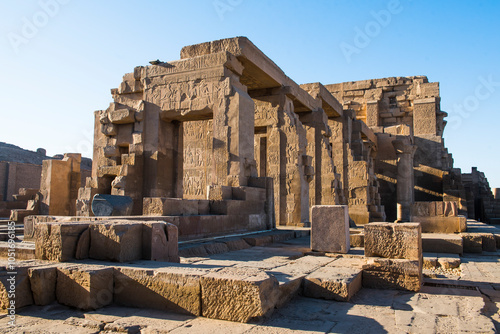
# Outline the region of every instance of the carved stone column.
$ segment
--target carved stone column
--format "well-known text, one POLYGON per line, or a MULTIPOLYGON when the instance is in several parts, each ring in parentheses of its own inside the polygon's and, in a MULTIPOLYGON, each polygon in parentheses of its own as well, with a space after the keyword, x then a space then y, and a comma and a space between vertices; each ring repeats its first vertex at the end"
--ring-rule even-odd
POLYGON ((412 144, 408 139, 397 139, 392 142, 397 156, 397 222, 408 222, 410 219, 410 210, 411 206, 414 202, 414 183, 413 160, 414 154, 418 146, 412 144))

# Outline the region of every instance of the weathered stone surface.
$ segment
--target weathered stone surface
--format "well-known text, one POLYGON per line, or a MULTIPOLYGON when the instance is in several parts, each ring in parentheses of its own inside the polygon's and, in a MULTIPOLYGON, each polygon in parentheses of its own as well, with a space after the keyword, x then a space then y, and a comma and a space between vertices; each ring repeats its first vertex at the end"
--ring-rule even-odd
POLYGON ((31 290, 31 286, 28 273, 29 264, 27 265, 18 265, 14 268, 6 267, 0 267, 0 310, 9 314, 15 314, 17 309, 33 304, 33 298, 31 290), (15 269, 14 273, 11 269, 15 269))
POLYGON ((142 259, 142 223, 138 222, 115 220, 117 221, 100 222, 90 225, 90 244, 89 257, 92 259, 123 262, 142 259))
POLYGON ((116 268, 114 276, 115 287, 114 292, 114 302, 120 305, 135 307, 143 307, 174 311, 178 313, 197 315, 201 315, 202 311, 201 304, 201 292, 200 277, 208 273, 209 269, 186 267, 188 266, 172 266, 157 269, 143 268, 136 266, 122 266, 116 268))
POLYGON ((420 260, 422 257, 422 245, 420 224, 416 223, 371 223, 364 226, 364 232, 365 256, 369 257, 378 256, 386 258, 398 258, 414 260, 420 260))
POLYGON ((147 260, 171 262, 179 263, 178 240, 178 231, 177 226, 169 223, 161 222, 143 222, 142 241, 142 258, 147 260))
POLYGON ((135 122, 134 111, 130 109, 118 109, 116 110, 110 110, 108 113, 108 117, 110 122, 116 124, 122 124, 133 123, 135 122))
POLYGON ((328 266, 317 270, 305 277, 303 284, 303 293, 305 297, 330 299, 340 301, 348 301, 361 289, 362 277, 362 272, 360 269, 328 266))
POLYGON ((246 322, 257 319, 270 313, 278 302, 279 293, 278 282, 275 278, 259 270, 247 268, 230 268, 230 267, 211 272, 201 278, 202 300, 201 307, 203 316, 209 318, 242 322, 246 322))
POLYGON ((324 206, 313 206, 311 209, 311 248, 315 251, 319 251, 343 253, 347 253, 350 247, 348 206, 326 205, 324 206))
POLYGON ((90 243, 90 228, 87 228, 87 229, 83 231, 78 239, 75 252, 75 259, 86 259, 89 257, 90 243))
POLYGON ((93 265, 79 265, 72 267, 61 267, 57 268, 56 296, 58 303, 84 310, 94 310, 113 303, 113 268, 93 265))
POLYGON ((35 227, 35 256, 37 259, 63 262, 71 260, 75 258, 77 245, 80 236, 89 226, 90 222, 73 222, 47 223, 38 222, 35 227))
POLYGON ((461 262, 459 255, 455 254, 437 254, 438 258, 437 259, 439 266, 445 269, 452 269, 457 268, 460 266, 461 262))
POLYGON ((466 253, 481 253, 483 250, 482 243, 482 239, 483 241, 481 234, 473 233, 463 233, 461 234, 463 241, 463 252, 466 253))
POLYGON ((398 289, 414 291, 419 291, 422 285, 422 266, 421 261, 402 259, 369 258, 367 264, 363 266, 363 287, 371 288, 394 289, 398 289))
POLYGON ((47 305, 51 303, 56 300, 57 266, 41 266, 39 267, 30 268, 28 272, 31 288, 33 296, 34 304, 39 305, 47 305))
POLYGON ((490 233, 481 233, 482 243, 482 250, 488 252, 496 252, 497 248, 496 242, 495 235, 490 233))

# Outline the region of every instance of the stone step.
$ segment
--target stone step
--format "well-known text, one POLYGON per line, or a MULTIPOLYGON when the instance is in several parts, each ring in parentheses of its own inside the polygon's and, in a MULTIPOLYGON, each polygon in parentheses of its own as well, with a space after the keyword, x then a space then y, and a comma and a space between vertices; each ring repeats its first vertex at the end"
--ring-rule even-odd
MULTIPOLYGON (((16 260, 31 260, 35 258, 35 242, 15 242, 15 256, 16 260)), ((0 259, 8 259, 8 253, 12 251, 12 247, 11 249, 8 241, 0 241, 0 259)))
POLYGON ((247 187, 241 186, 243 187, 232 187, 232 199, 235 200, 239 200, 260 201, 266 201, 266 189, 253 187, 247 187))
POLYGON ((265 201, 258 201, 224 200, 219 200, 215 201, 210 201, 210 213, 220 215, 242 215, 261 214, 265 214, 265 201))
POLYGON ((339 258, 316 270, 304 278, 303 289, 303 295, 307 297, 332 300, 341 301, 348 301, 362 288, 362 265, 365 260, 353 258, 339 258))
POLYGON ((457 234, 431 233, 422 233, 422 248, 424 252, 433 253, 444 253, 459 254, 463 254, 463 244, 462 237, 457 234))

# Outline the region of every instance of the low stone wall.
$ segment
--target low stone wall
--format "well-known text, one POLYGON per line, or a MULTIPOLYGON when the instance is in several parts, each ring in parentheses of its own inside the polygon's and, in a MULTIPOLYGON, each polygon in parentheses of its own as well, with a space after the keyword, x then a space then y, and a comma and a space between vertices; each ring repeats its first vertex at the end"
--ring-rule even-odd
POLYGON ((125 262, 143 259, 173 262, 179 262, 178 249, 178 231, 176 226, 162 221, 152 221, 111 220, 92 222, 87 221, 73 222, 41 222, 35 225, 35 259, 62 262, 75 260, 88 259, 119 262, 125 262))

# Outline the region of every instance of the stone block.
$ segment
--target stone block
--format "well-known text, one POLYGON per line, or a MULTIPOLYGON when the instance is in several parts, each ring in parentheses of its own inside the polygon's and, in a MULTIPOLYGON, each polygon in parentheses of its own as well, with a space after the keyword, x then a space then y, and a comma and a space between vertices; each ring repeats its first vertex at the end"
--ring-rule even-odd
POLYGON ((143 222, 142 241, 142 258, 147 260, 171 262, 180 262, 178 248, 178 231, 177 226, 169 223, 161 222, 143 222))
POLYGON ((364 237, 365 257, 379 256, 385 258, 419 260, 422 258, 422 247, 421 228, 419 223, 371 223, 364 226, 364 237))
POLYGON ((343 205, 322 205, 311 207, 311 250, 318 251, 344 253, 348 252, 350 247, 348 206, 343 205))
POLYGON ((16 310, 23 307, 28 306, 33 304, 33 299, 30 282, 28 274, 28 267, 16 263, 15 274, 7 267, 0 267, 0 310, 12 314, 16 310), (12 297, 12 294, 16 294, 14 298, 9 298, 9 294, 12 297))
POLYGON ((101 222, 90 225, 90 243, 89 258, 99 260, 124 262, 138 260, 142 258, 142 223, 138 222, 116 220, 114 221, 101 222))
POLYGON ((490 233, 481 233, 482 243, 482 251, 491 252, 496 252, 497 248, 496 242, 495 235, 490 233))
POLYGON ((482 242, 482 238, 481 234, 473 233, 463 233, 461 234, 463 241, 463 252, 466 253, 480 253, 483 251, 482 242))
POLYGON ((436 253, 440 253, 463 254, 463 240, 460 235, 452 234, 425 233, 424 233, 422 235, 422 247, 424 252, 436 253))
POLYGON ((209 318, 241 322, 248 322, 264 316, 272 312, 279 299, 279 285, 277 279, 260 270, 249 268, 236 268, 229 267, 211 272, 206 275, 201 277, 202 303, 201 301, 202 316, 209 318))
POLYGON ((461 262, 459 255, 455 254, 437 254, 438 258, 437 261, 440 267, 444 268, 445 269, 452 269, 457 268, 460 266, 461 262))
POLYGON ((364 234, 362 233, 352 233, 351 231, 350 238, 350 246, 353 247, 364 247, 364 234))
POLYGON ((348 301, 361 289, 362 283, 362 271, 358 269, 346 267, 342 267, 326 266, 328 267, 323 267, 306 276, 303 282, 303 292, 304 296, 314 298, 319 298, 340 301, 348 301))
POLYGON ((242 215, 265 214, 265 202, 261 201, 223 200, 215 200, 217 201, 210 200, 210 213, 220 215, 242 215))
POLYGON ((232 199, 237 200, 263 201, 266 201, 266 189, 253 187, 233 187, 232 190, 232 199))
MULTIPOLYGON (((169 198, 156 197, 152 198, 144 198, 143 203, 143 215, 162 216, 184 216, 199 215, 200 200, 192 200, 176 198, 169 198)), ((208 201, 204 201, 206 207, 208 201)))
POLYGON ((130 307, 151 308, 198 316, 202 314, 201 303, 201 294, 200 277, 208 273, 208 269, 197 268, 182 266, 172 266, 155 269, 131 266, 124 266, 115 268, 114 279, 115 288, 114 291, 114 303, 130 307))
POLYGON ((56 300, 57 266, 41 266, 39 267, 29 268, 28 273, 35 306, 36 305, 46 305, 50 304, 56 300))
POLYGON ((367 264, 363 265, 363 287, 369 288, 386 289, 396 289, 414 291, 419 291, 422 285, 422 262, 417 260, 399 259, 373 258, 367 259, 367 264))
POLYGON ((69 261, 75 258, 77 245, 80 236, 89 226, 90 222, 67 222, 57 223, 39 222, 35 224, 35 259, 46 260, 61 262, 69 261))
POLYGON ((454 216, 450 217, 438 216, 411 216, 411 221, 421 223, 422 233, 455 233, 462 232, 466 231, 466 216, 454 216))
POLYGON ((111 123, 118 124, 122 124, 133 123, 135 122, 134 111, 130 109, 118 109, 116 110, 112 110, 108 112, 108 117, 111 123))
POLYGON ((72 267, 61 267, 57 268, 56 296, 58 303, 84 310, 94 310, 103 307, 112 303, 113 299, 113 268, 93 265, 80 265, 72 267))
POLYGON ((228 186, 211 185, 207 187, 207 199, 210 200, 228 200, 232 199, 232 188, 228 186))

